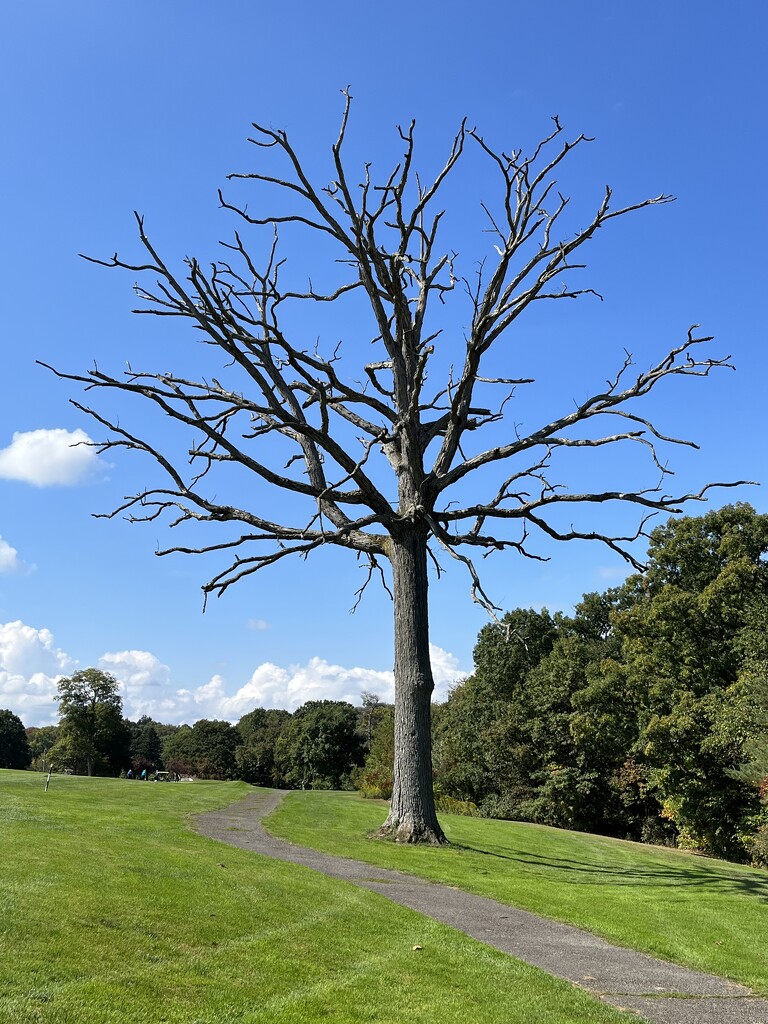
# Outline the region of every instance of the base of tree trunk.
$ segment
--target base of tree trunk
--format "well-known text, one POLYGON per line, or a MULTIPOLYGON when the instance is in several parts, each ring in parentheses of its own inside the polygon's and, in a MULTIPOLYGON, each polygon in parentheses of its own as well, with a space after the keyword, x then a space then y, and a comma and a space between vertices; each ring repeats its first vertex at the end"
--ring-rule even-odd
POLYGON ((449 842, 440 828, 435 829, 422 822, 416 822, 405 820, 387 820, 374 835, 378 838, 393 840, 400 843, 439 845, 449 845, 449 842))

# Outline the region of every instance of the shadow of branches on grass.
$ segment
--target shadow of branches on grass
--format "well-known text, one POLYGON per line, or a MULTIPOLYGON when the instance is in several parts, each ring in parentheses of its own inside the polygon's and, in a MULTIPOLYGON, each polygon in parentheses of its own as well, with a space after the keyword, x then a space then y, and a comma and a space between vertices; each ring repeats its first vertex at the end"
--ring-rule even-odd
POLYGON ((703 894, 744 894, 768 901, 768 872, 764 877, 722 867, 704 859, 698 861, 695 855, 680 855, 690 857, 685 864, 652 866, 647 864, 622 866, 616 865, 601 866, 571 858, 550 855, 546 856, 530 852, 504 853, 454 842, 452 848, 539 868, 581 876, 568 878, 571 883, 628 886, 636 885, 666 887, 694 887, 703 894))

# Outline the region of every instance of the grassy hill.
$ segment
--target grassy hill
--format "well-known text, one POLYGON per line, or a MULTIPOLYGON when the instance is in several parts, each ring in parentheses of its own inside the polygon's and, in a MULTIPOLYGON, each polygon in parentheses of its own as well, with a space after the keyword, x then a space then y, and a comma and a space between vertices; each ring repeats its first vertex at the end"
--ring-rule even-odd
POLYGON ((678 851, 530 824, 444 815, 439 817, 452 846, 446 848, 406 847, 366 838, 386 817, 385 803, 360 799, 355 793, 291 793, 265 824, 273 834, 322 850, 406 871, 486 896, 590 930, 617 944, 648 952, 652 955, 742 982, 760 992, 768 992, 768 872, 678 851))
MULTIPOLYGON (((231 803, 248 790, 240 783, 173 785, 55 776, 47 794, 40 774, 0 770, 0 1024, 311 1024, 322 1021, 334 1024, 445 1024, 475 1020, 490 1024, 618 1024, 629 1019, 569 986, 374 894, 300 868, 258 857, 194 834, 188 823, 189 815, 231 803)), ((340 795, 309 794, 324 809, 350 810, 354 803, 340 795)), ((307 807, 300 794, 288 807, 307 807)), ((364 812, 380 816, 380 809, 362 805, 364 812)))

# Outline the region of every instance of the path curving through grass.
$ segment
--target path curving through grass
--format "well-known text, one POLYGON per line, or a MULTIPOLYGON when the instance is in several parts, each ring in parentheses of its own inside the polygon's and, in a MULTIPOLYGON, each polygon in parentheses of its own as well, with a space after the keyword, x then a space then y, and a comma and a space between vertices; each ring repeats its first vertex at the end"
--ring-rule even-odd
POLYGON ((55 776, 46 794, 42 774, 0 770, 0 1024, 399 1024, 452 1024, 476 1021, 491 1024, 618 1024, 626 1017, 569 986, 438 923, 355 886, 198 835, 189 825, 192 817, 230 805, 255 791, 236 783, 161 784, 55 776))

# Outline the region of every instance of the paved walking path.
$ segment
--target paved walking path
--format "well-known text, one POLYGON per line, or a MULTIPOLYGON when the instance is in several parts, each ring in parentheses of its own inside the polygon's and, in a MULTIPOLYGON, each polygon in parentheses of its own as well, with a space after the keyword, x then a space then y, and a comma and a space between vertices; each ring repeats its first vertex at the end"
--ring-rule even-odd
POLYGON ((768 1024, 768 999, 755 996, 746 987, 647 956, 632 950, 613 946, 592 934, 495 901, 395 871, 301 847, 267 834, 259 821, 280 803, 285 793, 255 791, 244 800, 225 809, 198 816, 197 827, 205 835, 254 852, 311 868, 331 877, 354 883, 446 924, 553 975, 568 980, 617 1008, 634 1011, 657 1024, 768 1024))

